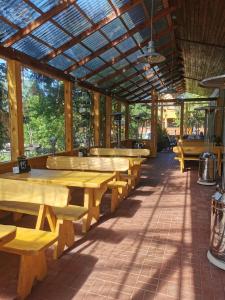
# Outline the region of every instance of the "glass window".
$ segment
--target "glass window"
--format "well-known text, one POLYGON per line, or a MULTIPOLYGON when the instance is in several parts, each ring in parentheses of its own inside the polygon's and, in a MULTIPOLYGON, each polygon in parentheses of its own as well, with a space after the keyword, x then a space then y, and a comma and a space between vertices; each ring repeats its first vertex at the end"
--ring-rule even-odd
POLYGON ((106 96, 102 95, 100 97, 100 146, 104 147, 105 145, 105 140, 106 124, 106 104, 105 97, 106 96))
POLYGON ((65 136, 64 103, 64 85, 62 81, 57 80, 50 78, 26 68, 24 68, 22 72, 22 90, 23 104, 24 126, 24 138, 25 156, 31 157, 63 151, 65 150, 65 136))
POLYGON ((94 145, 93 130, 93 117, 92 110, 93 112, 92 105, 93 107, 92 100, 92 95, 86 90, 79 87, 75 87, 73 91, 73 134, 74 148, 79 148, 77 147, 83 146, 89 148, 89 147, 94 145))
POLYGON ((140 104, 129 105, 130 122, 129 120, 129 138, 138 140, 139 139, 149 139, 151 138, 150 121, 150 107, 146 105, 140 104))
POLYGON ((0 160, 1 162, 10 161, 11 159, 11 155, 10 134, 10 121, 9 123, 10 118, 9 111, 8 92, 7 71, 7 65, 6 61, 0 58, 0 160))

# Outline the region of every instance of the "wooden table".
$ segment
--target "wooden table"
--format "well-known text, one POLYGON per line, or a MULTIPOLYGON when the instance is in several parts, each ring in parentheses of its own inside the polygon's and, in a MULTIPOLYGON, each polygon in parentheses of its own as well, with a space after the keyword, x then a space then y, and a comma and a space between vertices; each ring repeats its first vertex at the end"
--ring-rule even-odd
POLYGON ((13 174, 12 172, 0 174, 1 178, 24 180, 43 183, 46 184, 57 184, 69 187, 77 187, 84 188, 84 205, 88 210, 88 214, 84 217, 83 222, 83 232, 87 232, 90 227, 93 218, 97 221, 100 215, 100 208, 99 208, 103 194, 107 191, 107 183, 116 177, 114 173, 87 172, 77 171, 46 170, 44 169, 32 169, 29 173, 13 174))
POLYGON ((0 246, 2 246, 6 243, 10 242, 11 240, 15 238, 16 234, 16 228, 15 226, 3 225, 0 224, 0 246))

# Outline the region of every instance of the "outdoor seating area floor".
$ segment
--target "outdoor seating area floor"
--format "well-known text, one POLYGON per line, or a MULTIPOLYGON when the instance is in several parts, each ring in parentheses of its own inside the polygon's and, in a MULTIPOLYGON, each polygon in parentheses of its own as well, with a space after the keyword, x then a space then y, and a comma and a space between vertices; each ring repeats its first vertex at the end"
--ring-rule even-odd
MULTIPOLYGON (((109 214, 110 200, 110 193, 103 198, 102 209, 104 213, 99 222, 95 224, 86 236, 81 235, 81 224, 75 224, 76 234, 76 241, 73 248, 66 252, 57 262, 52 259, 52 249, 48 250, 48 275, 43 281, 35 284, 28 299, 36 300, 109 299, 132 299, 145 300, 149 299, 214 300, 225 300, 225 272, 215 267, 209 263, 206 256, 209 244, 210 228, 210 199, 216 187, 201 186, 197 184, 197 168, 191 167, 191 169, 181 174, 179 169, 178 162, 173 160, 173 153, 160 153, 156 159, 149 159, 143 166, 140 184, 120 205, 114 214, 109 214)), ((0 300, 16 299, 16 291, 19 257, 11 254, 0 252, 0 300)), ((16 224, 34 225, 33 217, 26 216, 16 224)), ((6 218, 3 222, 7 224, 10 220, 6 218)), ((79 191, 78 195, 83 193, 79 191)))

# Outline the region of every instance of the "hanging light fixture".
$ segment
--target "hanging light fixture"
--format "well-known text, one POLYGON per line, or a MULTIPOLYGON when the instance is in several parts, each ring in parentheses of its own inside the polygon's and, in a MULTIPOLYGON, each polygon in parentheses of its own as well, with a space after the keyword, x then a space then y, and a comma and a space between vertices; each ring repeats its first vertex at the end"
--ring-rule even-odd
POLYGON ((138 61, 142 63, 156 64, 157 63, 163 62, 166 58, 162 55, 157 52, 155 48, 155 45, 153 39, 153 16, 154 4, 154 0, 152 0, 151 5, 151 39, 149 43, 148 44, 147 51, 144 51, 144 54, 143 54, 138 57, 138 61))

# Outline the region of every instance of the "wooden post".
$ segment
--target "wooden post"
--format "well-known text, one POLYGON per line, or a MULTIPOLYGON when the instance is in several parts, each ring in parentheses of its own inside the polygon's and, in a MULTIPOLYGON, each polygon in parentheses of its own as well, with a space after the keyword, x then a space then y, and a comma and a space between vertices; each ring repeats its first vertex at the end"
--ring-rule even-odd
POLYGON ((71 154, 72 154, 73 150, 73 121, 72 102, 72 82, 68 81, 64 81, 64 91, 65 111, 65 150, 71 154))
POLYGON ((129 140, 129 104, 127 103, 125 103, 125 139, 126 141, 129 140))
POLYGON ((105 140, 106 138, 105 143, 106 147, 109 148, 111 147, 111 122, 112 116, 111 118, 112 110, 112 98, 110 96, 106 96, 106 129, 105 140))
POLYGON ((22 101, 21 78, 21 65, 18 61, 12 60, 8 60, 7 76, 8 80, 8 93, 10 112, 10 125, 11 147, 11 158, 13 161, 17 159, 18 156, 24 154, 24 143, 23 122, 22 101))
POLYGON ((183 135, 184 121, 184 102, 182 102, 180 108, 180 139, 182 139, 184 134, 183 135))
POLYGON ((93 99, 94 121, 94 146, 97 147, 100 145, 100 93, 98 92, 94 92, 93 95, 93 99))
POLYGON ((156 157, 157 155, 157 124, 158 114, 157 101, 158 99, 157 94, 155 90, 152 90, 151 95, 151 155, 152 157, 156 157))

